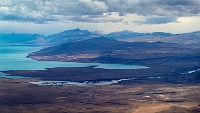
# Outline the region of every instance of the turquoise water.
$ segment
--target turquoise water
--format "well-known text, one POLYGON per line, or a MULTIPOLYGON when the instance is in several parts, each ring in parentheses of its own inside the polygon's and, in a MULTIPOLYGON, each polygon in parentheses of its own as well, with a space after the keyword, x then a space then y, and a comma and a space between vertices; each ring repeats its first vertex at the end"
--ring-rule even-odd
POLYGON ((27 58, 26 57, 28 54, 29 53, 40 50, 43 47, 37 47, 13 45, 0 45, 0 71, 15 70, 45 70, 45 68, 64 67, 81 67, 94 66, 98 66, 94 68, 112 69, 145 69, 150 67, 136 65, 132 65, 114 64, 110 64, 92 63, 85 63, 69 62, 65 62, 47 61, 38 61, 27 58))

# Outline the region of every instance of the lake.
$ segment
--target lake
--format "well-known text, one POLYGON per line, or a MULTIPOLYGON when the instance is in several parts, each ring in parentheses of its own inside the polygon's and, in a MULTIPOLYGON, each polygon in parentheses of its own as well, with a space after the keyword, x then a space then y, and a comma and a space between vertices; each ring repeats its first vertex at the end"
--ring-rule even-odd
MULTIPOLYGON (((45 70, 45 68, 64 67, 80 67, 97 66, 94 68, 111 69, 144 69, 149 68, 149 67, 137 65, 133 65, 115 64, 110 64, 92 63, 85 63, 71 62, 67 62, 49 61, 39 61, 33 60, 29 58, 26 58, 29 52, 30 53, 42 49, 42 47, 31 46, 17 45, 0 45, 0 71, 17 70, 45 70)), ((5 78, 5 74, 4 76, 1 72, 0 76, 5 78)))

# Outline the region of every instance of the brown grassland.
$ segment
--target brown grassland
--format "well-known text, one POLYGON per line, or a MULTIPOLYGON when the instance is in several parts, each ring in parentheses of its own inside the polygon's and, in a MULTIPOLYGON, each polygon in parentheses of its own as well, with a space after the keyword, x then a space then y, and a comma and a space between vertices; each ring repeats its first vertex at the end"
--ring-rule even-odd
POLYGON ((73 85, 57 86, 42 86, 29 84, 28 82, 32 81, 36 81, 38 79, 5 79, 1 78, 0 81, 0 113, 196 113, 200 112, 200 84, 183 85, 185 84, 165 84, 163 83, 159 84, 149 83, 145 84, 135 83, 131 85, 121 85, 117 84, 100 86, 77 86, 73 85))

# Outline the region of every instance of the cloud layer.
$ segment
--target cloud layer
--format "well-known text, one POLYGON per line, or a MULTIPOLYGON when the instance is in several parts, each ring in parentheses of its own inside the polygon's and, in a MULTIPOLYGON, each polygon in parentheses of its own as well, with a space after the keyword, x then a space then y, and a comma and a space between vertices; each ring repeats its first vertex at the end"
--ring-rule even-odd
POLYGON ((89 22, 94 23, 111 22, 115 23, 120 22, 128 23, 124 19, 128 14, 132 14, 140 16, 143 16, 146 20, 138 22, 137 20, 132 22, 137 22, 140 24, 161 24, 173 22, 176 22, 177 18, 179 17, 200 16, 200 0, 0 0, 0 21, 10 21, 27 22, 38 23, 40 24, 45 23, 49 23, 57 21, 60 22, 64 21, 65 22, 89 22))

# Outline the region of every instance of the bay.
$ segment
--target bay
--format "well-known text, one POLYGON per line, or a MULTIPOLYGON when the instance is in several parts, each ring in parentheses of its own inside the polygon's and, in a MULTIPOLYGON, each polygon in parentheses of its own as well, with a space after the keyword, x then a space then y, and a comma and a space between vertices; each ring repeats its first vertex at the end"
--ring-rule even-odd
MULTIPOLYGON (((0 45, 0 71, 17 70, 45 70, 45 68, 65 67, 80 67, 97 66, 94 68, 111 69, 144 69, 149 68, 149 67, 137 65, 133 65, 115 64, 111 64, 93 63, 85 63, 71 62, 67 62, 49 61, 38 61, 27 58, 27 55, 32 52, 37 51, 38 51, 44 47, 29 46, 19 45, 0 45)), ((2 75, 1 73, 1 75, 5 77, 5 75, 2 75)))
POLYGON ((42 49, 42 47, 26 46, 20 45, 22 46, 16 45, 0 45, 0 71, 17 70, 44 70, 45 68, 64 67, 83 67, 92 66, 96 66, 96 68, 109 69, 144 69, 149 68, 149 67, 137 65, 133 65, 115 64, 110 64, 92 63, 85 63, 71 62, 67 62, 49 61, 39 61, 33 60, 29 58, 26 58, 29 52, 30 53, 42 49))

